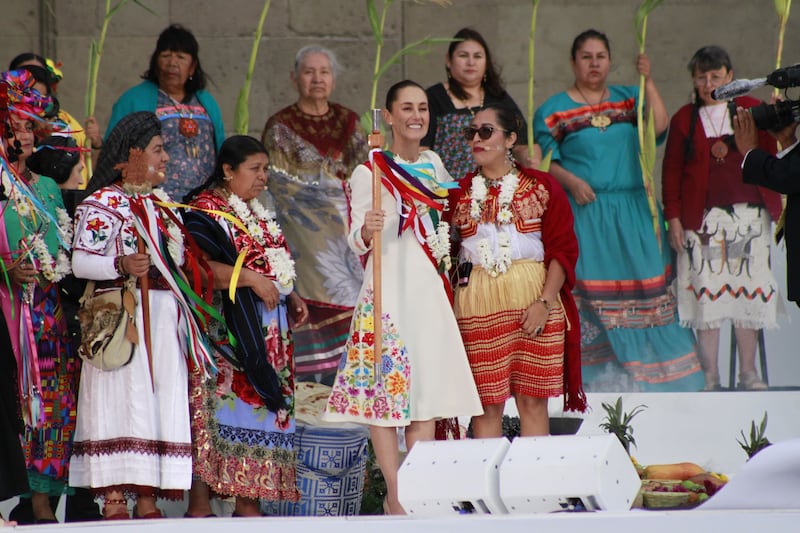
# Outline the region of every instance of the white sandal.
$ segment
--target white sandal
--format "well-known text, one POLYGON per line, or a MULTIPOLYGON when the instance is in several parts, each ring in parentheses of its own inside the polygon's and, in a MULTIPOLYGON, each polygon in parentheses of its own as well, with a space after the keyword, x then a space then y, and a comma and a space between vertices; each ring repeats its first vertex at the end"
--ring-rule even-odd
POLYGON ((741 390, 756 391, 769 389, 767 385, 756 373, 740 373, 738 387, 741 390))

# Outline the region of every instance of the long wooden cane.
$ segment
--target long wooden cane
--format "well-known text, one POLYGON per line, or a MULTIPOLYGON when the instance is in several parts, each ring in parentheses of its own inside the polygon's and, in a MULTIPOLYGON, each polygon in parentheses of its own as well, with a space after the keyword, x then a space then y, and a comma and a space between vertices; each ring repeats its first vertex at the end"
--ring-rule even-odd
MULTIPOLYGON (((140 277, 140 283, 141 301, 143 317, 143 323, 145 346, 148 358, 148 363, 150 374, 152 391, 154 392, 154 382, 153 365, 151 345, 150 313, 149 302, 149 269, 144 275, 140 277)), ((143 254, 147 253, 143 238, 140 236, 138 240, 138 253, 143 254)))
MULTIPOLYGON (((372 236, 373 296, 374 354, 374 367, 376 380, 380 379, 380 374, 382 354, 382 309, 381 302, 382 298, 381 231, 375 231, 372 236)), ((368 138, 369 145, 372 150, 380 150, 384 142, 384 138, 380 131, 381 109, 372 109, 372 132, 368 138)), ((372 165, 372 210, 381 210, 381 193, 382 187, 381 172, 373 158, 372 165)))

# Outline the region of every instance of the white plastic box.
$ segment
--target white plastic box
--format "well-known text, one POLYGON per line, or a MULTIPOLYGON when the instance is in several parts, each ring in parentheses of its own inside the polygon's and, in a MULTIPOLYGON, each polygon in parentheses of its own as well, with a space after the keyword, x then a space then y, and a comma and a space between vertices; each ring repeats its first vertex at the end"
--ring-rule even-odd
POLYGON ((428 441, 417 442, 400 467, 398 475, 398 493, 400 502, 410 516, 437 516, 459 514, 508 514, 499 495, 499 467, 511 443, 505 438, 428 441))
POLYGON ((500 467, 500 496, 509 513, 544 513, 573 510, 629 511, 641 487, 641 481, 628 455, 617 438, 613 435, 580 436, 567 435, 543 437, 518 437, 511 444, 500 467))

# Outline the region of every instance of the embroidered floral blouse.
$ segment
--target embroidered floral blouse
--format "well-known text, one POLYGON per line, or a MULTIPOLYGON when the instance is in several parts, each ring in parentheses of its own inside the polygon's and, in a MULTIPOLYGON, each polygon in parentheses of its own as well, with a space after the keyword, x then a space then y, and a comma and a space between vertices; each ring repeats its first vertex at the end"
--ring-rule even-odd
MULTIPOLYGON (((274 213, 272 220, 258 222, 263 233, 264 245, 243 231, 237 225, 230 223, 218 214, 206 213, 223 226, 235 245, 237 252, 247 250, 244 261, 243 266, 267 277, 272 280, 281 294, 288 295, 293 291, 293 284, 286 286, 277 282, 275 272, 267 260, 266 249, 282 248, 289 254, 289 249, 284 236, 273 237, 268 226, 269 222, 274 222, 274 213)), ((230 214, 233 218, 238 218, 234 210, 223 196, 215 190, 202 191, 191 203, 194 206, 203 209, 220 211, 230 214)))
POLYGON ((550 196, 549 189, 540 181, 520 175, 520 182, 510 205, 512 220, 510 224, 497 224, 499 182, 489 187, 480 222, 470 216, 471 197, 470 190, 471 182, 474 176, 467 176, 464 187, 465 194, 459 198, 454 208, 453 223, 461 237, 461 253, 464 260, 479 264, 478 242, 483 239, 487 239, 494 254, 498 254, 498 236, 500 232, 508 233, 511 246, 511 260, 525 259, 544 260, 544 246, 542 242, 542 217, 547 209, 550 196))
MULTIPOLYGON (((76 272, 76 275, 90 279, 103 280, 115 279, 119 276, 113 264, 116 256, 138 253, 138 240, 130 205, 129 197, 120 186, 115 184, 98 190, 85 199, 75 210, 75 235, 73 249, 73 266, 85 264, 87 259, 91 259, 91 272, 76 272)), ((183 249, 176 259, 179 265, 183 263, 183 249)), ((161 211, 156 210, 158 217, 161 211)), ((154 194, 152 199, 157 200, 154 194)))

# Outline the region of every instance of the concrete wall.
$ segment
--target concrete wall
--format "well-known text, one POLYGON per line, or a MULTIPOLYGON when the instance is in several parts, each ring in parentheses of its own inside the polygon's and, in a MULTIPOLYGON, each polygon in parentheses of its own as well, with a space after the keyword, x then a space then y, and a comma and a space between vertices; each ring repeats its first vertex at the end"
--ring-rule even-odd
MULTIPOLYGON (((140 80, 160 31, 174 21, 185 25, 198 36, 202 64, 212 81, 209 90, 216 96, 230 134, 237 95, 242 84, 252 45, 252 36, 264 2, 257 0, 141 0, 153 13, 129 1, 112 20, 100 69, 96 114, 104 127, 117 96, 140 80)), ((324 44, 336 51, 345 70, 339 77, 334 99, 363 114, 369 107, 375 47, 363 0, 273 0, 266 22, 250 96, 250 133, 258 137, 267 117, 297 98, 288 80, 296 49, 313 42, 324 44)), ((696 49, 707 44, 718 44, 729 49, 737 77, 762 77, 774 69, 778 22, 770 0, 669 0, 656 10, 649 21, 647 50, 652 60, 654 76, 671 114, 688 101, 692 85, 685 65, 696 49)), ((449 37, 462 27, 473 26, 484 34, 500 67, 510 93, 524 110, 527 104, 528 48, 531 2, 527 0, 453 0, 450 8, 404 0, 395 0, 387 16, 384 61, 404 45, 428 36, 449 37)), ((89 43, 99 35, 105 2, 101 0, 2 0, 4 28, 0 35, 0 67, 21 51, 34 50, 62 60, 65 77, 58 90, 63 107, 79 118, 83 118, 89 43)), ((545 98, 572 85, 573 78, 569 64, 569 49, 574 35, 591 26, 608 33, 612 43, 611 83, 637 84, 634 62, 637 51, 633 19, 639 0, 543 0, 540 5, 536 37, 535 102, 541 103, 545 98)), ((387 86, 407 76, 426 86, 445 79, 443 59, 447 45, 438 45, 427 55, 410 55, 381 80, 377 100, 380 107, 387 86)), ((773 386, 800 384, 800 360, 793 355, 790 324, 782 320, 782 331, 768 334, 767 347, 774 372, 770 372, 773 386)), ((800 61, 800 32, 796 31, 800 14, 794 12, 784 46, 784 65, 800 61)), ((776 250, 777 277, 784 283, 784 251, 776 250)), ((796 324, 800 317, 796 306, 789 306, 796 324)), ((763 98, 769 97, 768 89, 754 93, 763 98)))
MULTIPOLYGON (((210 89, 220 103, 226 124, 231 129, 237 93, 243 81, 252 43, 252 36, 263 2, 256 0, 141 0, 153 13, 129 1, 111 21, 100 70, 96 114, 104 125, 112 104, 122 91, 136 83, 145 69, 159 32, 172 21, 184 24, 198 36, 202 65, 213 81, 210 89)), ((361 113, 368 109, 375 48, 363 0, 272 0, 251 92, 251 133, 258 134, 267 116, 296 98, 288 78, 295 51, 306 43, 319 42, 336 50, 344 67, 334 98, 361 113)), ((671 113, 687 101, 691 86, 685 66, 692 53, 703 44, 717 43, 729 49, 738 77, 758 77, 771 71, 774 66, 777 20, 770 0, 669 0, 653 13, 648 28, 648 50, 653 62, 653 73, 671 113)), ((532 2, 525 0, 453 0, 450 7, 396 0, 391 7, 386 26, 385 60, 403 45, 427 36, 449 37, 462 26, 473 26, 485 35, 500 66, 510 93, 525 108, 527 96, 527 44, 532 2)), ((98 0, 2 0, 5 24, 0 41, 0 66, 22 50, 43 50, 64 63, 65 78, 59 88, 63 106, 78 117, 83 116, 89 43, 99 35, 105 2, 98 0)), ((634 64, 636 49, 633 18, 639 0, 545 0, 540 3, 536 45, 536 103, 571 84, 572 76, 567 59, 573 35, 591 26, 607 32, 612 41, 613 65, 611 83, 636 83, 634 64)), ((439 45, 426 56, 408 56, 401 65, 390 70, 380 84, 378 103, 391 83, 408 76, 427 86, 444 78, 443 58, 447 45, 439 45)), ((800 32, 791 32, 791 21, 784 52, 784 64, 799 60, 800 32)))

